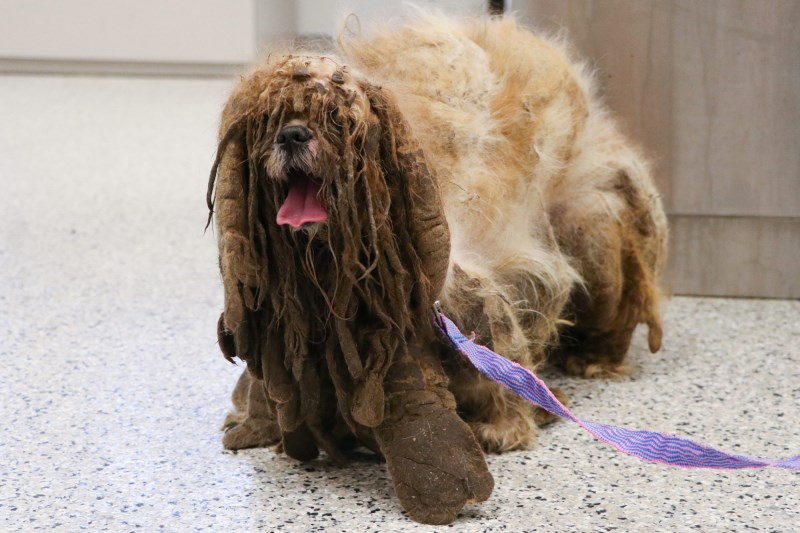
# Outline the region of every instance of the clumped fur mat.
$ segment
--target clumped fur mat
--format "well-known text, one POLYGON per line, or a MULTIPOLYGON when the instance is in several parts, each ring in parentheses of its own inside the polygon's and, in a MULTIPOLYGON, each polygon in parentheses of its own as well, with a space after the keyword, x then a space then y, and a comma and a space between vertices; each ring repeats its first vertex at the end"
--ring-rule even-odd
POLYGON ((425 15, 404 26, 341 37, 337 56, 276 52, 236 87, 223 112, 218 153, 209 184, 208 206, 216 212, 225 305, 217 333, 226 358, 242 357, 249 367, 233 394, 236 411, 225 420, 227 448, 273 445, 300 461, 316 457, 319 448, 344 465, 346 448, 359 442, 384 455, 400 502, 416 521, 448 524, 466 502, 486 500, 493 486, 481 449, 498 452, 530 446, 538 426, 550 418, 479 374, 437 337, 431 325, 430 305, 438 298, 461 329, 475 332, 479 341, 533 370, 548 359, 568 373, 589 377, 624 374, 624 359, 636 324, 647 323, 651 351, 658 351, 661 339, 657 283, 665 257, 667 225, 646 159, 620 132, 594 93, 590 77, 560 43, 536 37, 509 19, 454 20, 425 15), (317 177, 328 221, 297 229, 275 223, 292 171, 317 177), (276 142, 282 129, 299 122, 313 132, 313 146, 292 160, 276 142))

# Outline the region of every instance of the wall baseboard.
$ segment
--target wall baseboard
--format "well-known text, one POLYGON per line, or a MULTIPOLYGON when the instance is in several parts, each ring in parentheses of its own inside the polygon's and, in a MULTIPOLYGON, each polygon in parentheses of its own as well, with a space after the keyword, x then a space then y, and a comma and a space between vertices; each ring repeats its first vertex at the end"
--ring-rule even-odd
POLYGON ((793 299, 800 299, 800 217, 698 216, 669 215, 670 237, 667 268, 665 274, 665 287, 673 294, 686 295, 793 299))
POLYGON ((136 76, 185 77, 209 77, 230 78, 247 70, 248 66, 244 64, 204 63, 137 62, 121 61, 48 60, 47 60, 0 58, 0 73, 29 74, 50 74, 136 76))

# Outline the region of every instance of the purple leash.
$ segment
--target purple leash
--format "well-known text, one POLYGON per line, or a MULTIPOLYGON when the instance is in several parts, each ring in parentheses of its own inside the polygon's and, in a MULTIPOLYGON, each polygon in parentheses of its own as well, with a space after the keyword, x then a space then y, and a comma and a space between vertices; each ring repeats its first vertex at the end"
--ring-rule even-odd
POLYGON ((442 314, 438 301, 434 308, 436 325, 449 339, 457 350, 463 355, 484 375, 534 404, 554 414, 577 423, 597 439, 610 445, 622 452, 646 461, 689 468, 735 469, 773 467, 800 471, 800 455, 786 459, 778 460, 730 454, 688 439, 664 433, 620 427, 581 419, 572 414, 553 394, 541 379, 530 371, 481 345, 476 344, 462 334, 452 321, 442 314))

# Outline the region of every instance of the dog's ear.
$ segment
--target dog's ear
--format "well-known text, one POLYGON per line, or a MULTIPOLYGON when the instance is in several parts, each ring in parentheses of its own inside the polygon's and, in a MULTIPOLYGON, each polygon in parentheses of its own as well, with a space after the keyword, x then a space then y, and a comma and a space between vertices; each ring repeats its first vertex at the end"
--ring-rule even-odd
POLYGON ((228 101, 222 116, 217 155, 210 175, 207 196, 210 224, 212 214, 215 214, 219 251, 219 264, 225 294, 224 309, 218 325, 218 335, 223 354, 230 360, 234 355, 246 361, 249 369, 257 377, 262 377, 262 363, 259 354, 259 332, 254 328, 258 322, 255 318, 258 308, 257 295, 262 292, 265 276, 254 256, 247 220, 248 203, 247 199, 248 187, 251 182, 246 136, 246 119, 242 110, 246 103, 240 94, 235 92, 228 101))
POLYGON ((392 193, 390 215, 395 233, 400 243, 409 242, 413 249, 408 251, 417 257, 421 271, 414 273, 421 277, 415 281, 414 304, 427 309, 438 296, 442 289, 447 271, 450 252, 450 235, 442 204, 439 186, 426 161, 425 155, 411 129, 401 112, 393 94, 383 88, 368 85, 365 90, 373 112, 378 119, 378 151, 386 181, 392 193))

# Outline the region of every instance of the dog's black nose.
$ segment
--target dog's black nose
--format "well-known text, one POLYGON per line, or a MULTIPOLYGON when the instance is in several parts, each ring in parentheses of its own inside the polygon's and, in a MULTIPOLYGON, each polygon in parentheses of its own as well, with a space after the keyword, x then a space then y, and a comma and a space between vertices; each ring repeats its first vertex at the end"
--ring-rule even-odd
POLYGON ((297 147, 306 143, 312 139, 312 132, 307 127, 300 125, 293 125, 284 128, 279 132, 277 140, 278 143, 284 145, 285 148, 290 149, 297 147))

